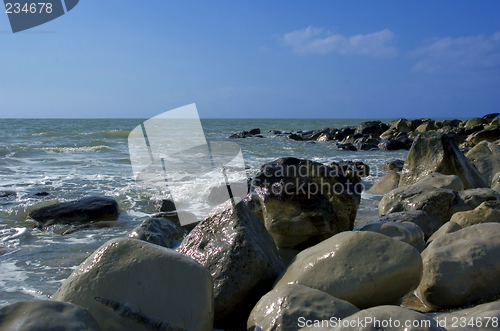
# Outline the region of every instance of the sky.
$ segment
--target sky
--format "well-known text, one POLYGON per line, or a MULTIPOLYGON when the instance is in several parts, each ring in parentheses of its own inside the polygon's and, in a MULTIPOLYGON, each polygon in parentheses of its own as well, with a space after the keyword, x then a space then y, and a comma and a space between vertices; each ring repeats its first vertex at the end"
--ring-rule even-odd
POLYGON ((74 9, 57 19, 24 32, 12 33, 7 15, 0 13, 0 118, 149 118, 175 108, 195 102, 201 118, 460 118, 477 117, 500 111, 500 1, 424 0, 417 1, 273 0, 182 1, 162 0, 82 0, 74 9))

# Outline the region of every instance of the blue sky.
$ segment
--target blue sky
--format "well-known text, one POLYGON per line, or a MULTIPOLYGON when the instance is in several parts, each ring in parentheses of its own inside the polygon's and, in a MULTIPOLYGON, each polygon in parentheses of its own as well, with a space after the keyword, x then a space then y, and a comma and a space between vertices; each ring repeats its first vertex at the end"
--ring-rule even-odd
POLYGON ((67 118, 147 118, 190 103, 196 103, 202 118, 372 118, 419 117, 450 118, 477 117, 500 110, 500 1, 304 1, 252 1, 82 0, 72 11, 53 21, 24 32, 12 34, 6 13, 0 15, 0 118, 67 118))

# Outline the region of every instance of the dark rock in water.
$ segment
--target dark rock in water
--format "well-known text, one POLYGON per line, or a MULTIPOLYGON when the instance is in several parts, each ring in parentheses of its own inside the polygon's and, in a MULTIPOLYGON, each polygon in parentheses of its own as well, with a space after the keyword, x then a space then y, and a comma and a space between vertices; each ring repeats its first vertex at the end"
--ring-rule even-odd
POLYGON ((337 146, 339 149, 351 151, 357 151, 356 145, 355 147, 353 144, 349 143, 347 144, 337 144, 337 146))
POLYGON ((156 218, 166 218, 168 219, 177 226, 187 230, 187 231, 191 231, 199 222, 198 218, 192 213, 187 211, 181 210, 176 210, 178 211, 163 212, 156 214, 151 217, 156 218))
POLYGON ((284 264, 271 237, 260 220, 253 215, 243 202, 236 198, 236 201, 228 201, 212 210, 207 218, 200 223, 184 240, 177 251, 192 258, 205 267, 211 273, 214 283, 214 327, 223 329, 244 328, 250 311, 261 297, 270 290, 274 281, 285 268, 284 264))
POLYGON ((343 135, 343 136, 347 136, 351 134, 354 134, 355 133, 354 129, 349 127, 345 127, 345 128, 340 129, 339 133, 343 135))
POLYGON ((364 163, 360 161, 343 160, 339 162, 332 162, 330 163, 330 167, 335 169, 339 169, 339 173, 346 174, 350 171, 351 171, 360 177, 364 177, 369 176, 369 172, 370 170, 369 166, 364 163))
MULTIPOLYGON (((225 202, 230 198, 228 189, 227 185, 223 184, 212 188, 208 196, 207 200, 210 205, 217 205, 225 202)), ((234 182, 236 183, 230 183, 229 186, 231 193, 233 197, 238 197, 242 199, 248 194, 249 188, 249 183, 234 182)))
POLYGON ((174 201, 170 199, 162 199, 157 206, 157 208, 156 208, 158 212, 168 212, 175 211, 176 209, 174 201))
POLYGON ((411 185, 433 172, 438 172, 444 175, 457 175, 462 181, 465 189, 481 187, 487 187, 485 180, 479 172, 460 151, 454 140, 438 132, 428 132, 418 135, 407 157, 401 176, 399 186, 411 185))
POLYGON ((147 219, 129 233, 128 237, 145 241, 154 244, 169 248, 173 248, 183 240, 187 233, 187 231, 177 226, 172 222, 166 218, 160 217, 157 218, 153 217, 147 219))
POLYGON ((276 130, 270 130, 269 132, 273 134, 279 135, 282 134, 282 131, 276 130))
POLYGON ((377 150, 381 149, 377 145, 369 143, 356 143, 356 146, 358 150, 367 151, 373 150, 377 150))
POLYGON ((79 306, 69 303, 45 300, 18 302, 4 307, 0 309, 0 330, 9 331, 7 330, 37 331, 60 330, 83 331, 100 331, 101 329, 94 317, 86 310, 79 306))
POLYGON ((404 165, 404 161, 399 159, 395 159, 397 160, 393 160, 385 164, 384 169, 386 171, 394 171, 398 172, 402 170, 404 165))
POLYGON ((263 138, 263 136, 259 134, 261 133, 261 132, 259 128, 258 128, 247 131, 243 131, 239 133, 232 134, 229 138, 239 138, 256 137, 263 138))
POLYGON ((38 223, 38 226, 47 226, 53 224, 80 224, 99 221, 115 219, 117 218, 119 213, 118 204, 112 197, 100 197, 92 196, 90 197, 86 197, 79 200, 63 203, 52 206, 42 208, 29 214, 29 216, 38 223))
POLYGON ((282 158, 263 165, 254 178, 250 195, 245 199, 254 213, 264 224, 273 237, 279 248, 301 249, 314 245, 327 238, 342 231, 347 231, 352 229, 359 204, 362 187, 359 177, 346 175, 337 169, 312 161, 293 158, 282 158))
POLYGON ((35 193, 34 196, 39 197, 49 196, 51 194, 47 192, 37 192, 39 193, 35 193))
POLYGON ((303 141, 303 140, 302 136, 299 135, 295 133, 293 133, 289 135, 288 138, 294 140, 299 141, 303 141))
POLYGON ((500 113, 490 113, 492 114, 488 114, 482 117, 484 119, 493 119, 497 117, 499 114, 500 116, 500 113))
POLYGON ((391 140, 385 139, 380 142, 378 146, 380 149, 387 150, 409 150, 411 146, 411 142, 410 145, 409 147, 408 142, 405 138, 404 140, 400 139, 395 139, 391 140))
POLYGON ((365 134, 375 134, 379 135, 389 129, 389 127, 387 124, 383 123, 380 121, 367 121, 369 122, 364 122, 359 125, 356 129, 357 134, 358 133, 365 134))
POLYGON ((6 191, 0 191, 0 198, 15 196, 17 196, 17 193, 14 191, 4 190, 6 191))

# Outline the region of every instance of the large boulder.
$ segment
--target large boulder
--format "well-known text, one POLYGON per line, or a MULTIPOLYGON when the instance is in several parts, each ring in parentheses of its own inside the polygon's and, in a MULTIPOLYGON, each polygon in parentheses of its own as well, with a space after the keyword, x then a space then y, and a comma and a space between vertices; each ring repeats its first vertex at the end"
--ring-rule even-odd
POLYGON ((472 134, 466 140, 476 144, 477 144, 484 141, 490 142, 494 142, 500 138, 500 128, 497 126, 490 128, 479 131, 472 134))
POLYGON ((461 226, 453 221, 450 220, 450 221, 441 226, 437 231, 433 233, 431 237, 427 239, 427 245, 429 244, 435 239, 443 235, 450 233, 455 232, 462 229, 462 226, 461 226))
POLYGON ((395 222, 379 221, 377 222, 373 222, 366 224, 359 229, 359 231, 368 231, 375 232, 383 234, 392 238, 406 243, 416 248, 419 252, 423 250, 425 246, 424 234, 421 228, 414 223, 410 222, 395 222))
POLYGON ((379 121, 366 121, 368 122, 363 122, 357 127, 355 131, 356 133, 367 134, 372 134, 379 135, 381 134, 388 129, 390 129, 388 125, 379 121))
POLYGON ((102 330, 112 331, 130 330, 145 331, 154 328, 196 330, 211 330, 213 323, 213 289, 211 274, 194 260, 170 249, 135 239, 125 238, 117 238, 107 242, 87 258, 65 281, 53 296, 52 300, 74 303, 88 310, 98 322, 102 330))
POLYGON ((500 223, 485 223, 467 227, 455 232, 449 233, 436 238, 429 245, 422 253, 424 265, 423 278, 416 292, 419 298, 428 306, 436 309, 458 307, 473 303, 480 300, 491 298, 500 294, 500 284, 498 280, 500 276, 500 223))
POLYGON ((468 151, 466 155, 469 160, 479 171, 483 176, 488 184, 491 183, 495 174, 500 171, 500 146, 494 143, 483 141, 468 151))
MULTIPOLYGON (((350 330, 363 331, 376 331, 380 330, 387 331, 447 331, 440 327, 437 322, 425 315, 412 310, 396 306, 385 305, 362 310, 342 320, 332 324, 329 330, 338 331, 350 330)), ((317 330, 319 329, 310 328, 306 330, 317 330)))
POLYGON ((119 216, 118 204, 112 197, 103 197, 91 196, 77 200, 46 207, 34 211, 29 214, 30 218, 36 221, 38 226, 43 227, 55 224, 67 224, 76 225, 99 221, 115 219, 119 216))
POLYGON ((473 210, 481 204, 486 201, 493 201, 500 200, 500 194, 492 189, 486 188, 482 188, 478 189, 471 189, 458 192, 458 199, 456 203, 450 207, 450 216, 458 212, 462 211, 466 211, 473 210))
POLYGON ((84 309, 76 305, 68 303, 51 301, 39 301, 18 302, 4 307, 0 309, 0 330, 7 331, 52 331, 56 330, 79 331, 101 331, 99 325, 92 315, 84 309))
POLYGON ((375 184, 368 190, 368 193, 375 194, 384 194, 388 193, 394 189, 396 189, 398 186, 399 181, 400 177, 398 173, 394 172, 388 174, 383 177, 375 184))
POLYGON ((169 248, 173 248, 179 244, 187 234, 186 230, 179 227, 166 218, 160 217, 150 217, 142 222, 140 225, 135 228, 129 233, 128 237, 138 239, 169 248))
POLYGON ((297 284, 288 284, 277 287, 262 297, 253 309, 248 319, 247 326, 247 330, 253 330, 258 327, 263 331, 281 330, 286 331, 298 330, 301 321, 312 320, 327 320, 333 317, 338 319, 342 319, 359 311, 357 307, 346 301, 334 297, 324 292, 301 285, 297 284))
POLYGON ((285 273, 281 275, 274 288, 286 284, 300 284, 323 291, 337 298, 348 301, 361 309, 378 305, 394 303, 418 286, 421 278, 422 266, 420 255, 415 248, 407 244, 378 233, 363 231, 342 232, 322 242, 299 253, 288 267, 285 273))
POLYGON ((220 328, 230 328, 241 327, 240 323, 246 321, 251 310, 256 303, 264 294, 270 290, 274 281, 285 268, 284 264, 271 237, 260 220, 255 217, 242 201, 234 202, 230 200, 212 210, 206 219, 191 231, 177 250, 197 261, 209 271, 214 281, 214 303, 215 317, 214 326, 220 328))
POLYGON ((452 215, 451 220, 456 223, 462 227, 465 227, 473 225, 482 223, 495 222, 500 222, 500 200, 490 200, 482 203, 477 207, 473 210, 458 212, 452 215))
POLYGON ((446 175, 457 175, 461 179, 465 189, 484 187, 488 187, 483 177, 479 172, 460 151, 453 139, 438 132, 429 132, 418 135, 414 142, 405 162, 402 172, 399 186, 411 185, 433 172, 437 172, 446 175))
POLYGON ((390 213, 380 217, 377 221, 394 222, 410 222, 415 224, 423 230, 424 236, 425 241, 443 225, 432 215, 422 210, 415 210, 413 211, 407 211, 390 213))
POLYGON ((438 172, 434 172, 422 178, 412 185, 417 186, 426 186, 430 187, 439 188, 449 189, 457 191, 461 191, 464 189, 464 185, 459 177, 455 175, 444 175, 438 172))
POLYGON ((252 186, 252 192, 246 201, 252 200, 251 208, 255 215, 264 223, 266 228, 274 238, 276 245, 280 248, 293 248, 302 249, 315 244, 337 233, 353 229, 354 222, 359 205, 362 186, 357 176, 349 176, 337 168, 332 168, 313 161, 290 158, 282 158, 262 166, 254 178, 252 186))

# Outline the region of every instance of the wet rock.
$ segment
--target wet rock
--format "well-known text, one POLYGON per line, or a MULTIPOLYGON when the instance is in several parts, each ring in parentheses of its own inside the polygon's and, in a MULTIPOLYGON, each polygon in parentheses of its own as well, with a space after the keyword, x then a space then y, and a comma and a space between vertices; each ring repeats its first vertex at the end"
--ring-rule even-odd
POLYGON ((303 141, 303 140, 302 136, 301 136, 297 134, 293 133, 287 136, 289 137, 287 138, 298 141, 303 141))
POLYGON ((43 227, 55 224, 71 224, 75 225, 99 221, 116 219, 118 216, 118 204, 112 197, 100 197, 92 196, 77 200, 46 207, 37 210, 30 213, 29 217, 37 222, 39 227, 43 227))
POLYGON ((364 231, 340 233, 322 242, 299 253, 295 259, 288 267, 286 271, 277 281, 275 288, 285 284, 299 284, 323 291, 335 297, 349 302, 360 308, 365 308, 380 305, 394 303, 419 285, 422 271, 422 263, 419 252, 413 247, 407 244, 377 233, 364 231))
POLYGON ((462 229, 462 227, 453 221, 449 221, 443 225, 435 232, 432 235, 427 241, 427 245, 435 239, 445 234, 455 232, 462 229))
POLYGON ((262 331, 281 330, 298 330, 300 320, 328 320, 334 316, 338 319, 342 319, 359 311, 357 307, 346 301, 338 299, 324 292, 301 285, 296 284, 294 285, 284 285, 274 289, 262 297, 253 309, 248 319, 247 326, 247 330, 253 330, 258 326, 262 331))
POLYGON ((457 175, 462 181, 465 189, 483 187, 487 187, 485 180, 479 172, 460 151, 455 143, 452 139, 437 132, 421 133, 415 140, 405 162, 400 181, 399 186, 411 185, 431 173, 436 172, 446 175, 457 175))
POLYGON ((479 206, 472 210, 454 213, 450 220, 456 223, 462 227, 465 227, 477 224, 491 222, 500 222, 500 200, 492 200, 481 203, 479 206))
POLYGON ((467 152, 466 156, 471 163, 477 168, 486 181, 487 185, 491 183, 494 175, 498 172, 500 172, 500 146, 494 143, 483 141, 477 145, 467 152))
POLYGON ((253 203, 261 206, 251 208, 255 214, 265 225, 279 248, 303 249, 319 242, 339 232, 352 229, 359 204, 362 185, 353 177, 347 176, 337 169, 312 161, 293 158, 283 158, 263 165, 254 178, 252 187, 253 203))
POLYGON ((129 233, 128 237, 145 241, 154 244, 169 248, 173 248, 179 244, 187 234, 186 230, 179 227, 166 218, 161 217, 157 218, 152 217, 147 219, 129 233))
POLYGON ((399 181, 400 177, 396 172, 391 172, 393 173, 388 174, 383 177, 374 185, 368 190, 368 193, 377 194, 384 194, 388 193, 394 189, 396 189, 398 186, 399 181))
POLYGON ((367 134, 374 134, 379 135, 381 134, 388 129, 390 129, 388 125, 379 121, 367 121, 369 122, 364 122, 359 125, 356 129, 355 131, 356 133, 367 134))
POLYGON ((364 163, 360 161, 343 160, 339 162, 331 162, 329 166, 340 172, 345 175, 345 174, 354 175, 360 177, 364 177, 369 176, 370 171, 370 167, 364 163))
POLYGON ((239 133, 235 133, 228 137, 231 138, 241 138, 256 137, 263 138, 263 136, 259 134, 261 133, 261 132, 259 128, 258 128, 247 131, 243 131, 239 133))
POLYGON ((379 148, 383 150, 409 150, 411 146, 411 142, 408 144, 405 140, 397 139, 389 140, 387 139, 383 139, 378 145, 379 148))
MULTIPOLYGON (((337 328, 332 329, 336 331, 350 330, 363 331, 373 331, 377 330, 390 331, 399 331, 403 330, 408 331, 447 331, 439 326, 436 321, 421 313, 408 309, 397 306, 380 306, 362 310, 344 319, 337 328), (412 326, 413 322, 417 326, 412 326), (355 327, 348 326, 353 324, 355 327), (410 323, 409 326, 404 323, 410 323), (363 322, 360 325, 359 321, 363 322)), ((312 328, 308 330, 316 330, 312 328)))
POLYGON ((205 267, 211 273, 214 283, 214 301, 215 319, 214 324, 216 328, 236 328, 246 321, 251 310, 258 300, 271 289, 272 284, 276 277, 284 270, 285 266, 278 253, 272 238, 266 230, 263 224, 251 213, 243 202, 238 202, 233 206, 232 201, 227 201, 210 212, 209 216, 196 227, 184 240, 177 250, 181 253, 191 257, 205 267))
POLYGON ((433 216, 424 211, 420 210, 413 211, 408 211, 391 213, 381 217, 378 219, 379 221, 402 222, 410 222, 415 224, 421 228, 424 234, 424 239, 426 240, 441 227, 441 223, 433 216))
MULTIPOLYGON (((228 188, 226 184, 222 184, 212 188, 207 198, 208 203, 213 206, 223 203, 230 198, 228 188)), ((229 184, 230 190, 231 188, 231 193, 233 197, 237 197, 241 199, 245 197, 248 194, 249 186, 245 181, 245 183, 239 182, 234 182, 229 184)))
POLYGON ((176 226, 184 229, 190 231, 200 222, 196 216, 192 213, 187 211, 181 210, 176 210, 178 211, 163 212, 155 214, 151 217, 156 218, 166 218, 176 225, 176 226))
POLYGON ((387 171, 394 171, 398 172, 402 170, 404 165, 404 163, 405 161, 398 159, 397 159, 389 162, 384 165, 384 170, 387 171))
POLYGON ((212 330, 213 321, 213 289, 211 276, 206 269, 192 259, 170 249, 135 239, 125 238, 117 238, 107 242, 86 259, 64 282, 57 292, 53 295, 52 300, 74 303, 87 309, 98 322, 102 330, 112 331, 164 329, 212 330))
POLYGON ((395 222, 379 221, 366 224, 359 229, 359 231, 369 231, 379 233, 400 241, 404 242, 416 248, 419 252, 423 250, 425 246, 424 235, 423 231, 415 223, 411 222, 395 222))
POLYGON ((337 144, 337 147, 342 150, 355 151, 357 151, 356 145, 355 147, 352 143, 348 143, 346 144, 337 144))
POLYGON ((176 207, 174 201, 170 199, 163 199, 157 202, 156 209, 158 212, 171 212, 176 210, 176 207))
POLYGON ((422 253, 424 268, 423 278, 416 292, 419 298, 427 305, 435 309, 458 307, 496 296, 500 294, 500 284, 498 280, 500 276, 500 223, 485 223, 467 227, 458 231, 443 235, 433 240, 422 253))
POLYGON ((39 301, 19 302, 4 307, 0 309, 0 330, 8 331, 12 330, 27 331, 49 331, 56 330, 79 331, 101 331, 99 325, 92 315, 87 311, 79 306, 68 303, 37 300, 39 301))
POLYGON ((422 178, 412 185, 415 186, 426 186, 430 187, 439 188, 449 189, 457 191, 461 191, 464 189, 464 185, 459 177, 455 175, 444 175, 440 173, 434 172, 422 178))

